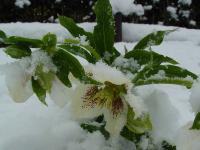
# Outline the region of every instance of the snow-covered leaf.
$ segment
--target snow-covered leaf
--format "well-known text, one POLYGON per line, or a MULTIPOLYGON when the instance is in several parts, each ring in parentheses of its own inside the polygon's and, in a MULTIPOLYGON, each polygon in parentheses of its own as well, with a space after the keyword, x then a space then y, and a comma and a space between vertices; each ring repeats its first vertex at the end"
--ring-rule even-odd
POLYGON ((191 80, 184 79, 178 78, 165 78, 161 79, 154 79, 138 80, 135 84, 135 86, 147 85, 152 84, 168 84, 179 85, 184 86, 188 88, 191 88, 193 83, 191 80))
POLYGON ((151 33, 146 36, 141 40, 140 40, 134 48, 134 50, 143 50, 149 47, 159 45, 163 42, 164 36, 168 34, 173 31, 168 30, 166 31, 159 31, 151 33))
POLYGON ((173 64, 178 64, 178 62, 177 62, 173 59, 169 57, 165 56, 162 55, 152 51, 141 50, 135 49, 137 50, 133 50, 125 54, 125 58, 134 58, 134 60, 137 60, 138 64, 143 65, 144 65, 150 62, 151 61, 153 61, 154 64, 160 64, 164 62, 165 62, 173 64))
POLYGON ((91 36, 91 33, 87 32, 82 28, 77 25, 76 24, 73 19, 63 16, 59 16, 59 20, 60 24, 68 30, 74 37, 78 37, 83 35, 87 36, 85 37, 91 36))
POLYGON ((161 69, 164 72, 165 76, 165 77, 174 78, 189 78, 187 79, 191 78, 191 80, 193 79, 197 79, 198 76, 195 74, 186 69, 176 66, 172 65, 157 65, 159 66, 154 66, 146 73, 145 74, 145 75, 147 78, 152 76, 153 75, 157 74, 161 69))
POLYGON ((31 49, 28 47, 21 45, 10 45, 12 46, 8 46, 5 50, 5 53, 12 57, 12 58, 21 59, 23 57, 30 56, 31 54, 31 49))

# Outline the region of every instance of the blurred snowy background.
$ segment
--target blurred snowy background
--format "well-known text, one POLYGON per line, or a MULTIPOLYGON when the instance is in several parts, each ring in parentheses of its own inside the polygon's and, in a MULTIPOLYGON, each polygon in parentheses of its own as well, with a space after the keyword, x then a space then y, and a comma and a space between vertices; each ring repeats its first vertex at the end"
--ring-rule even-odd
MULTIPOLYGON (((123 9, 115 8, 115 13, 119 11, 123 13, 123 21, 131 23, 159 24, 166 25, 170 25, 191 28, 200 28, 200 5, 199 0, 125 0, 110 0, 113 6, 120 4, 123 9)), ((63 15, 71 17, 77 22, 81 22, 85 21, 94 22, 95 18, 92 8, 96 0, 0 0, 0 22, 14 22, 18 21, 27 22, 33 22, 37 21, 42 22, 57 22, 57 15, 63 15)))

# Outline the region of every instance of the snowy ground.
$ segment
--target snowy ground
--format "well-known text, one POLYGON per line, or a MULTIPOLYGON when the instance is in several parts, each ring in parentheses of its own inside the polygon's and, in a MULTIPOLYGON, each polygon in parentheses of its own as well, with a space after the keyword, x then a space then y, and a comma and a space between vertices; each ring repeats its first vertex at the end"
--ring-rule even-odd
MULTIPOLYGON (((17 104, 12 101, 5 86, 4 77, 0 76, 0 93, 1 97, 0 104, 0 150, 71 150, 117 150, 114 146, 105 141, 102 135, 98 132, 91 134, 89 134, 82 130, 76 122, 72 120, 68 111, 68 105, 63 109, 58 108, 52 101, 48 100, 49 106, 48 108, 42 105, 34 95, 25 104, 17 104)), ((176 143, 175 137, 178 132, 178 128, 190 121, 193 120, 194 116, 191 110, 191 107, 188 101, 189 100, 190 92, 185 87, 160 85, 161 86, 151 86, 139 88, 139 92, 151 109, 149 110, 151 114, 157 114, 156 117, 152 118, 158 131, 153 131, 152 133, 155 137, 169 140, 176 143), (161 110, 164 113, 160 113, 161 110)), ((154 48, 154 50, 161 53, 172 57, 179 61, 181 66, 191 70, 195 73, 200 74, 200 31, 181 28, 168 36, 162 45, 154 48)), ((62 27, 56 24, 42 24, 38 23, 26 24, 17 23, 15 24, 0 24, 0 29, 3 30, 10 35, 17 35, 35 38, 38 37, 50 31, 57 34, 59 36, 59 40, 71 36, 62 27)), ((123 27, 123 38, 126 43, 117 43, 116 47, 123 53, 124 44, 129 50, 133 47, 136 41, 152 31, 163 29, 174 29, 174 27, 169 27, 144 25, 124 24, 123 27)), ((3 64, 12 60, 7 57, 1 50, 0 53, 0 63, 3 64)), ((93 24, 84 23, 80 25, 90 31, 93 27, 93 24)), ((131 150, 134 148, 126 143, 126 147, 120 148, 123 150, 127 149, 131 150)), ((124 141, 121 141, 120 145, 116 147, 122 146, 124 141)))

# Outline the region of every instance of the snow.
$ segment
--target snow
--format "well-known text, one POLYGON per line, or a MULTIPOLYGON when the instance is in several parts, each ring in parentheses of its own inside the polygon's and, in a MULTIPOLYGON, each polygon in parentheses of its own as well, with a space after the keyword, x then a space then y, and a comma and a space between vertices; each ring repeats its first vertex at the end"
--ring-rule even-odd
POLYGON ((31 3, 30 0, 16 0, 15 3, 16 6, 20 8, 24 8, 24 6, 28 6, 32 4, 31 3))
POLYGON ((187 5, 190 6, 192 2, 192 0, 179 0, 178 3, 183 5, 187 5))
POLYGON ((170 6, 169 7, 168 5, 167 10, 172 18, 177 20, 178 19, 177 12, 177 8, 170 6))
POLYGON ((122 14, 127 16, 128 15, 134 13, 139 16, 145 15, 144 14, 144 9, 142 5, 140 4, 134 4, 134 2, 135 0, 110 0, 111 6, 112 4, 113 13, 115 14, 119 12, 123 13, 122 14))
MULTIPOLYGON (((121 139, 116 145, 110 141, 106 141, 102 135, 98 132, 92 134, 88 133, 80 128, 77 122, 73 120, 72 115, 69 111, 69 105, 67 105, 61 109, 51 101, 49 97, 47 99, 48 107, 44 106, 37 100, 36 96, 32 96, 29 100, 22 104, 17 104, 12 101, 5 85, 4 77, 0 76, 0 92, 1 96, 0 107, 0 149, 5 150, 40 150, 44 149, 53 150, 111 150, 121 149, 124 150, 135 149, 133 144, 121 139)), ((194 119, 194 112, 197 112, 199 108, 198 97, 199 83, 197 82, 194 86, 191 92, 184 87, 168 85, 154 85, 137 88, 137 93, 141 96, 149 111, 152 118, 154 129, 151 134, 158 143, 163 139, 170 141, 178 146, 178 150, 198 150, 199 145, 194 145, 199 143, 199 131, 195 132, 186 130, 192 125, 186 125, 194 119), (185 147, 189 145, 186 149, 185 147)), ((152 47, 155 51, 171 57, 180 62, 180 66, 187 68, 197 74, 200 74, 200 31, 190 29, 180 28, 167 36, 163 44, 157 47, 152 47)), ((49 32, 55 33, 60 41, 67 37, 72 37, 64 28, 57 24, 27 23, 12 23, 10 24, 0 24, 0 29, 5 31, 9 35, 16 35, 34 38, 40 38, 45 34, 49 32)), ((150 32, 158 30, 175 29, 175 27, 166 27, 158 25, 147 25, 131 24, 125 23, 123 26, 123 39, 125 42, 114 44, 124 55, 124 45, 129 51, 133 48, 137 41, 150 32)), ((8 62, 13 62, 13 60, 9 58, 0 50, 0 64, 4 64, 8 62)), ((83 27, 88 31, 92 31, 93 29, 94 23, 84 23, 79 25, 83 27)), ((61 95, 61 99, 67 99, 67 95, 61 95)), ((148 144, 145 137, 142 145, 148 144)), ((63 105, 63 100, 57 102, 61 105, 63 105)), ((58 90, 56 84, 54 88, 58 90)), ((158 75, 162 75, 161 71, 158 75)))

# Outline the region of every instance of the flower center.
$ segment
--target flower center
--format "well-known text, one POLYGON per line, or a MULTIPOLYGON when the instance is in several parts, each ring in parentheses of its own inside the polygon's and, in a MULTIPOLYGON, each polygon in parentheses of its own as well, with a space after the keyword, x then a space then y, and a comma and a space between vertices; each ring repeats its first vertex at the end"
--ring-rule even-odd
POLYGON ((103 87, 96 86, 92 86, 87 89, 83 97, 83 108, 87 108, 88 107, 92 108, 96 107, 105 108, 109 109, 112 113, 114 117, 115 117, 122 112, 124 106, 123 102, 124 96, 127 92, 127 90, 125 84, 120 85, 116 85, 110 82, 106 81, 103 87))

